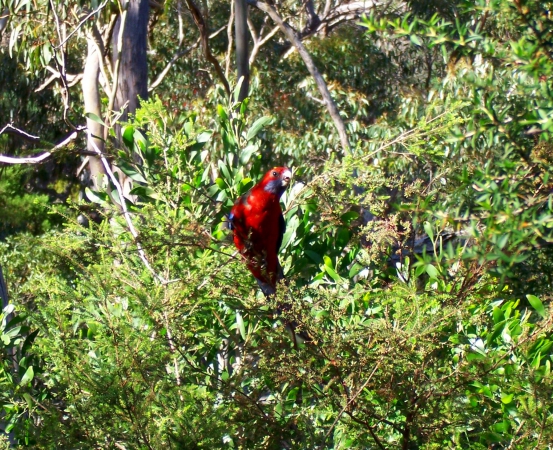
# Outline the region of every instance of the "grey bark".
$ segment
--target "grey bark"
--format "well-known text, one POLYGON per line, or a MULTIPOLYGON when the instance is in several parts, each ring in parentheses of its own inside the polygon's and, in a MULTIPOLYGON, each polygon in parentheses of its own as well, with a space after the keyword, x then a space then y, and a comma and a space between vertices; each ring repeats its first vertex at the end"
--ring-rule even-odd
POLYGON ((236 53, 237 79, 243 78, 239 94, 239 102, 243 101, 248 96, 249 88, 249 67, 248 44, 247 7, 246 0, 235 0, 235 31, 236 53))
MULTIPOLYGON (((88 43, 88 53, 83 74, 82 85, 85 113, 92 113, 101 119, 102 115, 99 88, 99 77, 100 69, 99 60, 102 56, 98 54, 98 50, 93 38, 90 34, 87 39, 88 43)), ((88 139, 87 146, 87 150, 93 154, 96 152, 95 145, 103 154, 104 148, 104 129, 103 125, 87 117, 87 126, 91 133, 94 137, 88 139)), ((104 167, 99 157, 90 155, 89 158, 89 168, 94 190, 99 190, 102 185, 102 179, 106 172, 104 167)))
POLYGON ((313 77, 323 98, 324 102, 337 130, 341 143, 344 152, 350 152, 350 146, 345 126, 338 109, 334 101, 331 96, 325 81, 316 66, 313 60, 300 39, 292 27, 282 19, 273 6, 256 0, 248 0, 248 3, 256 7, 270 16, 273 21, 278 25, 288 39, 297 50, 304 62, 308 70, 313 77))
POLYGON ((304 28, 301 33, 302 35, 306 35, 313 32, 318 29, 321 23, 321 20, 316 12, 314 7, 313 0, 304 0, 304 5, 307 16, 307 22, 304 28))
MULTIPOLYGON (((149 0, 128 0, 124 5, 127 12, 126 18, 119 17, 114 28, 113 37, 112 68, 118 68, 118 73, 113 75, 117 81, 116 85, 111 88, 116 90, 113 108, 116 112, 122 112, 119 120, 123 122, 128 121, 129 114, 134 114, 140 105, 140 99, 144 100, 148 98, 148 87, 147 40, 150 5, 149 0)), ((133 185, 132 180, 115 167, 113 170, 117 172, 124 196, 133 200, 130 195, 133 185)), ((115 131, 119 142, 119 146, 122 147, 121 125, 115 124, 115 131)), ((139 162, 139 155, 133 155, 134 161, 139 162)))
POLYGON ((117 66, 115 62, 120 54, 121 58, 114 108, 117 112, 125 106, 124 112, 120 120, 124 121, 128 120, 128 113, 134 113, 139 105, 139 98, 147 99, 148 95, 147 35, 150 6, 148 0, 129 0, 126 4, 127 12, 126 23, 123 29, 122 48, 118 48, 117 44, 120 40, 121 18, 116 22, 113 38, 114 45, 113 50, 113 67, 117 66))

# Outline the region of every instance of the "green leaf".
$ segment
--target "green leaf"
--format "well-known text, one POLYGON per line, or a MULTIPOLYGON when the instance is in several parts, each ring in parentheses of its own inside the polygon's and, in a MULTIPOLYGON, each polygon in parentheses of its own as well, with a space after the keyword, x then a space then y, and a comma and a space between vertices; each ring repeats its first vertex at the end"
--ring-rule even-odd
POLYGON ((304 250, 305 254, 312 260, 316 263, 318 264, 322 264, 324 262, 323 259, 320 254, 317 253, 311 250, 304 250))
POLYGON ((427 264, 425 267, 426 272, 429 276, 430 278, 437 279, 439 274, 438 269, 437 271, 436 267, 431 264, 427 264))
POLYGON ((122 139, 125 146, 131 150, 134 148, 134 127, 127 125, 122 128, 122 139))
POLYGON ((246 338, 246 334, 244 321, 242 316, 239 311, 236 311, 236 322, 242 338, 245 340, 246 338))
POLYGON ((217 106, 217 112, 221 120, 221 121, 226 122, 228 121, 228 116, 223 106, 219 104, 217 106))
POLYGON ((244 76, 241 76, 239 79, 233 92, 234 101, 238 104, 240 92, 242 85, 244 81, 244 76))
POLYGON ((505 433, 509 430, 510 426, 510 424, 508 421, 504 420, 501 422, 499 422, 493 425, 494 432, 495 431, 499 433, 505 433))
POLYGON ((212 132, 210 131, 204 131, 196 136, 195 140, 199 143, 203 143, 202 144, 207 142, 211 139, 212 135, 212 132))
POLYGON ((333 267, 333 265, 332 260, 327 256, 323 257, 324 261, 324 265, 323 267, 325 272, 337 283, 342 283, 343 281, 342 277, 337 273, 333 267))
POLYGON ((3 309, 2 313, 5 317, 6 316, 14 312, 15 308, 15 305, 12 303, 10 303, 3 309))
MULTIPOLYGON (((85 113, 85 115, 88 119, 89 119, 104 126, 107 126, 100 117, 99 118, 96 114, 89 112, 85 113)), ((99 137, 101 138, 100 135, 99 137)))
POLYGON ((128 193, 131 195, 135 195, 141 197, 142 200, 150 199, 151 200, 155 200, 160 198, 159 194, 153 189, 150 188, 145 186, 136 186, 128 193))
POLYGON ((342 213, 341 219, 344 224, 349 225, 350 225, 351 222, 359 218, 359 213, 355 211, 349 211, 343 214, 342 213))
POLYGON ((281 249, 285 249, 288 245, 292 238, 294 236, 299 225, 299 220, 298 216, 293 216, 288 222, 286 226, 286 231, 284 234, 281 246, 281 249))
POLYGON ((259 132, 262 128, 268 124, 273 120, 272 117, 267 116, 259 118, 255 121, 249 129, 246 137, 247 141, 249 141, 253 139, 259 132))
POLYGON ((479 353, 473 352, 469 352, 466 357, 467 361, 471 362, 469 361, 481 360, 485 359, 485 356, 479 353))
POLYGON ((28 384, 32 381, 34 377, 34 373, 33 366, 29 366, 21 380, 20 383, 21 386, 24 386, 28 384))
POLYGON ((512 402, 514 397, 514 394, 501 393, 501 400, 503 404, 508 404, 512 402))
MULTIPOLYGON (((138 148, 144 152, 145 152, 148 146, 147 144, 147 140, 143 133, 139 130, 135 129, 133 134, 133 138, 135 143, 138 148)), ((147 160, 150 165, 154 163, 153 158, 155 157, 155 153, 151 151, 144 155, 146 160, 147 160)))
POLYGON ((116 164, 119 169, 126 175, 133 180, 136 181, 143 183, 147 183, 147 182, 143 175, 137 171, 137 169, 127 162, 123 161, 118 161, 116 164))
POLYGON ((240 154, 240 161, 242 165, 247 165, 250 160, 253 154, 258 150, 258 146, 253 144, 249 144, 244 148, 240 154))
POLYGON ((539 298, 533 295, 528 294, 526 297, 531 305, 542 318, 546 318, 546 312, 543 304, 539 298))
POLYGON ((422 46, 422 42, 418 36, 414 35, 410 35, 410 39, 413 44, 420 46, 422 46))
POLYGON ((426 233, 429 237, 431 241, 434 241, 434 234, 432 226, 428 221, 426 221, 423 223, 423 227, 426 233))
POLYGON ((348 244, 351 237, 351 234, 347 228, 340 227, 337 231, 336 236, 336 245, 337 249, 341 249, 345 247, 348 244))
POLYGON ((86 187, 85 190, 85 194, 86 196, 91 202, 99 204, 103 204, 107 202, 109 200, 109 196, 104 192, 94 191, 86 187))

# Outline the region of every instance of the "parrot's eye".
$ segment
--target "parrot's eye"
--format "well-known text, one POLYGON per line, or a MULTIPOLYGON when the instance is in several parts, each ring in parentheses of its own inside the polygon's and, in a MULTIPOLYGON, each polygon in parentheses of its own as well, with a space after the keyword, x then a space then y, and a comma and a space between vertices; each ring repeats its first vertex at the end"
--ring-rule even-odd
POLYGON ((279 174, 275 171, 273 171, 272 174, 272 176, 277 177, 278 175, 279 174))

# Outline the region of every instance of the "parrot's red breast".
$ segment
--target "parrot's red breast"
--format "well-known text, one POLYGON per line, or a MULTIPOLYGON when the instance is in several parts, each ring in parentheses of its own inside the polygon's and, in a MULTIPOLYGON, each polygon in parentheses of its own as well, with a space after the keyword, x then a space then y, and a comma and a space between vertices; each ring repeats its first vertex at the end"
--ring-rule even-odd
POLYGON ((246 260, 248 268, 256 279, 265 295, 274 294, 277 282, 281 275, 281 269, 278 259, 278 253, 285 230, 285 224, 280 203, 280 199, 290 182, 292 174, 287 167, 277 167, 268 171, 260 182, 236 201, 229 216, 234 235, 234 242, 237 248, 246 260))

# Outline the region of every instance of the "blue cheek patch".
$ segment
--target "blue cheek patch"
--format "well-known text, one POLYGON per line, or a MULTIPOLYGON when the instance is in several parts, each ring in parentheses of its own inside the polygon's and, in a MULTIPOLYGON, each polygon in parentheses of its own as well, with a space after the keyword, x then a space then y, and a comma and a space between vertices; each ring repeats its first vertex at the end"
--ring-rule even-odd
POLYGON ((279 180, 276 180, 268 182, 264 188, 265 191, 274 194, 279 194, 285 190, 286 189, 282 186, 282 182, 279 180))
POLYGON ((226 214, 227 222, 226 220, 227 226, 227 227, 229 230, 233 230, 234 228, 233 222, 234 216, 234 215, 235 214, 231 213, 227 215, 226 214))

